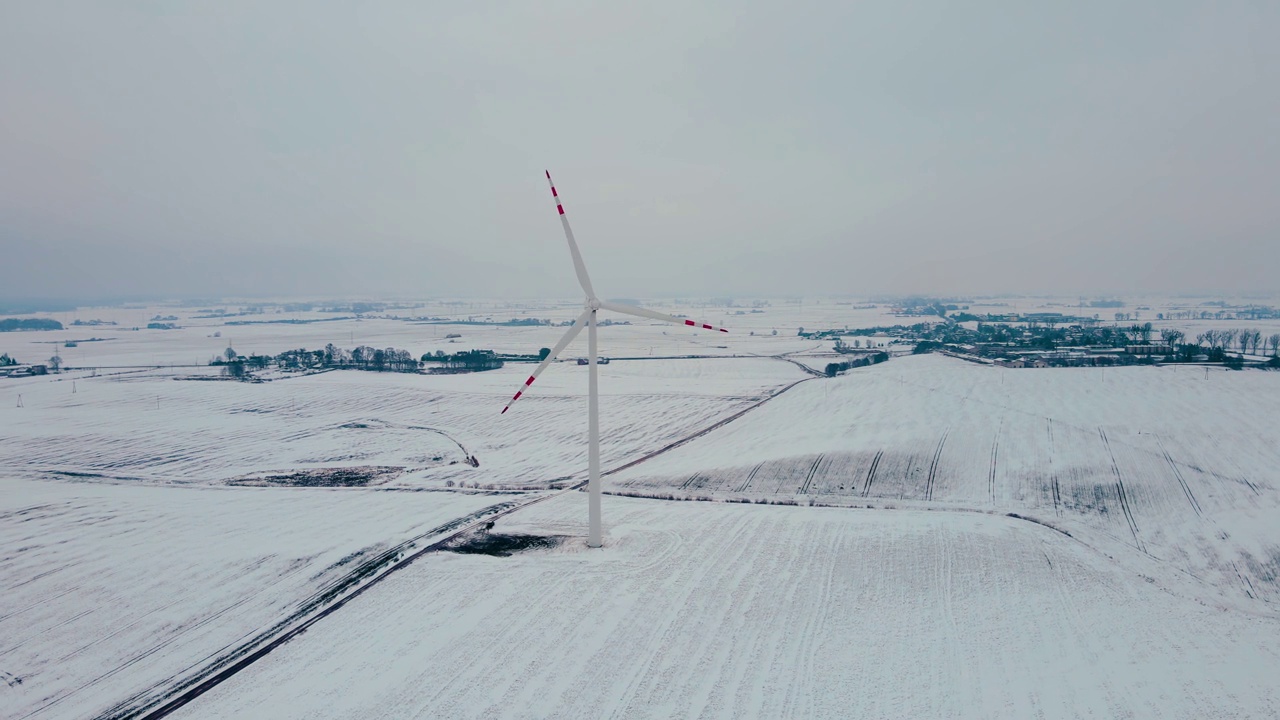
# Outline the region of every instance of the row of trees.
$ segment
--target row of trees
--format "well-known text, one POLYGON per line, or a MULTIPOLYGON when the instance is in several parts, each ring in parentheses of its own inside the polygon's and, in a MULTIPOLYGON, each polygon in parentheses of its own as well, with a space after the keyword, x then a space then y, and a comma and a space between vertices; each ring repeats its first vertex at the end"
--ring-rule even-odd
POLYGON ((858 367, 862 367, 883 362, 889 359, 889 355, 885 352, 880 352, 869 356, 851 360, 835 363, 827 363, 825 370, 825 374, 829 377, 834 377, 842 371, 858 367))
POLYGON ((59 321, 45 318, 5 318, 0 321, 0 332, 19 331, 54 330, 62 330, 63 326, 59 321))
MULTIPOLYGON (((350 350, 338 347, 331 343, 321 350, 308 350, 304 348, 286 351, 274 356, 253 354, 247 357, 240 355, 229 346, 221 356, 211 361, 212 365, 223 366, 225 374, 234 377, 244 377, 249 371, 266 369, 273 366, 286 370, 348 369, 378 372, 419 372, 424 363, 439 363, 440 367, 432 372, 473 372, 501 368, 505 362, 491 350, 470 350, 450 355, 440 351, 423 355, 419 361, 406 350, 391 347, 381 349, 368 346, 359 346, 350 350)), ((540 357, 545 357, 551 350, 545 347, 540 357)))
POLYGON ((502 368, 505 362, 491 350, 474 350, 448 354, 438 351, 434 355, 428 354, 422 356, 422 362, 436 362, 441 364, 438 372, 450 373, 477 372, 502 368))
POLYGON ((1280 333, 1272 334, 1264 338, 1259 330, 1239 329, 1237 330, 1209 330, 1196 336, 1197 342, 1211 349, 1230 350, 1234 342, 1240 353, 1259 354, 1259 348, 1265 350, 1269 348, 1272 356, 1280 355, 1280 333))
POLYGON ((359 346, 349 351, 329 343, 323 350, 308 350, 304 348, 286 351, 274 356, 262 355, 241 356, 229 346, 221 357, 214 359, 210 364, 226 366, 228 376, 243 377, 246 370, 261 370, 273 366, 288 370, 337 369, 354 369, 381 372, 417 372, 420 368, 419 362, 406 350, 394 348, 379 349, 369 346, 359 346))
POLYGON ((4 367, 11 366, 19 364, 17 360, 6 353, 4 354, 0 354, 0 367, 4 367))

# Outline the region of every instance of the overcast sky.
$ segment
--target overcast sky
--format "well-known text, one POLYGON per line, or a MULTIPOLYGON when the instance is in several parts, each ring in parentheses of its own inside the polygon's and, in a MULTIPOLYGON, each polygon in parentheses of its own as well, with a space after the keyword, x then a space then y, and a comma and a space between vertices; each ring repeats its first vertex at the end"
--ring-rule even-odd
POLYGON ((605 297, 670 294, 1081 293, 1280 290, 1280 2, 705 2, 378 2, 41 2, 0 3, 0 297, 260 295, 573 296, 579 291, 542 170, 554 175, 597 289, 605 297))

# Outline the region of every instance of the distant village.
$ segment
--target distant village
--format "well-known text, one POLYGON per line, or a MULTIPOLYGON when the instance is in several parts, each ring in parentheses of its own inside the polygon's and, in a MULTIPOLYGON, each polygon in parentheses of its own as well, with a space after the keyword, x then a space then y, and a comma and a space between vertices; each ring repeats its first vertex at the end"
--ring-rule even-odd
MULTIPOLYGON (((911 345, 914 353, 937 352, 970 361, 1012 368, 1081 367, 1168 363, 1220 364, 1237 370, 1249 365, 1280 369, 1280 333, 1265 335, 1249 328, 1208 330, 1193 337, 1182 331, 1167 326, 1156 330, 1151 321, 1140 323, 1141 311, 1113 313, 1114 323, 1106 325, 1099 315, 1073 315, 1057 312, 971 314, 966 306, 930 299, 893 307, 896 314, 906 317, 931 317, 935 319, 904 325, 846 330, 799 331, 802 337, 833 340, 838 353, 855 353, 879 350, 890 345, 911 345)), ((1154 313, 1155 320, 1192 319, 1198 320, 1269 319, 1280 317, 1278 310, 1263 305, 1245 308, 1192 310, 1168 314, 1154 313)), ((1092 307, 1115 307, 1107 300, 1092 307)))

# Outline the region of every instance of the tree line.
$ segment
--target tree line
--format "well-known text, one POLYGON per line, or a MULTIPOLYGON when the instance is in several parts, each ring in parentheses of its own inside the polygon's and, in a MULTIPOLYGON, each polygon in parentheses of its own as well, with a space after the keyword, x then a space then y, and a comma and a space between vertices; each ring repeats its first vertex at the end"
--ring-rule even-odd
POLYGON ((825 370, 826 377, 833 377, 839 374, 840 372, 854 368, 867 366, 880 363, 889 360, 889 355, 885 352, 880 352, 869 356, 841 362, 827 363, 825 370))
POLYGON ((1196 336, 1197 343, 1212 349, 1220 349, 1227 352, 1234 344, 1242 354, 1247 353, 1258 355, 1260 347, 1264 351, 1269 349, 1272 356, 1280 355, 1280 333, 1272 334, 1264 338, 1261 332, 1257 330, 1242 329, 1228 330, 1209 330, 1196 336))
POLYGON ((502 368, 505 361, 492 350, 473 350, 450 354, 446 354, 442 351, 438 351, 434 354, 424 354, 421 359, 423 363, 430 362, 440 363, 440 367, 431 369, 431 373, 454 373, 477 372, 502 368))
POLYGON ((501 368, 505 362, 491 350, 472 350, 451 354, 440 351, 426 354, 416 360, 409 351, 392 347, 384 348, 361 346, 348 350, 330 343, 320 350, 296 349, 285 351, 276 355, 257 355, 242 356, 229 346, 220 357, 213 358, 209 364, 223 367, 225 374, 234 377, 244 377, 249 372, 275 367, 283 370, 298 371, 338 369, 350 369, 375 372, 420 372, 425 363, 438 363, 439 367, 431 372, 455 373, 480 371, 501 368))
POLYGON ((421 364, 406 350, 394 348, 376 348, 369 346, 359 346, 350 350, 338 347, 331 343, 322 350, 310 350, 303 348, 288 350, 273 356, 254 354, 246 357, 239 354, 229 346, 221 356, 212 360, 210 364, 224 366, 226 374, 235 377, 243 377, 247 371, 265 369, 272 366, 288 370, 351 369, 380 372, 418 372, 421 364))
POLYGON ((5 318, 0 321, 0 332, 21 331, 56 330, 62 330, 63 326, 59 321, 46 318, 5 318))

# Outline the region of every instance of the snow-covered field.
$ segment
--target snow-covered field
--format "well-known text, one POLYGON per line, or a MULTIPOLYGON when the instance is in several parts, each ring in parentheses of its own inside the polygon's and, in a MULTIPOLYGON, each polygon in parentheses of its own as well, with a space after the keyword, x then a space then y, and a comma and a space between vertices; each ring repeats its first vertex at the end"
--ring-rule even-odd
MULTIPOLYGON (((1048 528, 1010 518, 967 513, 776 507, 606 498, 610 539, 601 553, 576 545, 502 558, 443 554, 428 556, 345 610, 341 622, 323 623, 176 714, 183 718, 235 718, 261 713, 293 717, 433 718, 440 717, 862 717, 889 718, 1149 717, 1153 718, 1274 717, 1279 710, 1277 620, 1197 604, 1143 575, 1155 562, 1141 557, 1114 558, 1048 528)), ((578 498, 565 496, 516 515, 498 531, 575 532, 583 507, 578 498)))
POLYGON ((447 530, 439 526, 510 498, 479 494, 286 488, 162 487, 0 478, 0 678, 0 718, 75 718, 96 716, 137 695, 155 696, 190 671, 305 611, 344 583, 354 570, 377 563, 380 555, 422 535, 420 545, 447 530))
MULTIPOLYGON (((536 389, 505 415, 500 412, 532 367, 526 364, 509 364, 501 370, 469 375, 434 376, 341 371, 294 377, 261 384, 181 379, 191 371, 156 370, 87 377, 84 372, 0 383, 0 422, 5 423, 6 442, 0 445, 0 467, 22 472, 88 474, 123 480, 167 483, 220 482, 247 475, 307 468, 378 466, 405 468, 394 484, 442 486, 451 481, 471 486, 544 487, 553 481, 586 474, 586 369, 572 362, 556 364, 543 374, 536 389), (467 454, 478 458, 479 468, 464 464, 467 454)), ((733 359, 618 361, 601 367, 602 425, 609 430, 601 448, 606 467, 664 445, 756 401, 774 389, 805 376, 796 366, 779 360, 745 357, 733 359)))
POLYGON ((1280 374, 1177 368, 1005 370, 932 355, 900 358, 886 364, 855 370, 836 379, 806 383, 715 433, 608 478, 606 490, 664 497, 703 497, 752 501, 963 509, 1024 515, 1062 529, 1095 545, 1121 548, 1158 558, 1172 570, 1192 575, 1215 593, 1280 603, 1280 429, 1275 422, 1280 374))
MULTIPOLYGON (((211 663, 307 617, 398 557, 421 548, 473 513, 521 498, 476 492, 493 486, 542 488, 585 474, 585 369, 570 361, 547 370, 538 388, 511 413, 498 413, 531 367, 519 364, 475 375, 431 376, 339 371, 256 384, 192 379, 213 376, 200 368, 77 371, 0 382, 0 569, 0 678, 0 717, 82 717, 143 706, 211 663), (227 485, 267 475, 367 467, 404 469, 379 476, 372 488, 252 488, 227 485), (449 486, 467 486, 467 493, 443 492, 449 486)), ((606 468, 651 452, 750 405, 805 375, 793 365, 769 358, 741 357, 732 359, 618 361, 602 367, 606 468)), ((125 365, 149 365, 143 344, 116 360, 125 365)), ((151 337, 167 341, 175 336, 157 331, 151 337)))
MULTIPOLYGON (((712 337, 654 324, 601 328, 601 353, 623 359, 601 367, 603 467, 616 469, 756 405, 737 419, 606 478, 605 498, 606 549, 584 550, 585 496, 569 491, 500 519, 494 531, 571 536, 562 546, 505 557, 428 553, 180 711, 189 717, 719 716, 920 717, 1275 717, 1280 709, 1271 678, 1280 671, 1280 432, 1275 423, 1280 373, 1149 368, 1003 370, 936 356, 898 358, 833 379, 813 378, 779 354, 821 368, 825 346, 794 337, 796 326, 867 326, 911 321, 848 303, 774 303, 759 313, 679 302, 654 306, 745 331, 712 337), (671 502, 669 496, 734 502, 671 502)), ((256 384, 194 379, 229 343, 243 354, 360 344, 427 352, 482 348, 525 353, 553 344, 564 328, 421 325, 389 319, 229 326, 187 308, 80 311, 123 324, 0 335, 0 351, 35 360, 69 338, 115 337, 58 350, 75 371, 0 382, 0 718, 126 715, 194 677, 199 669, 284 628, 461 524, 585 477, 585 370, 571 360, 586 351, 580 342, 506 415, 498 413, 532 366, 454 377, 338 371, 256 384), (377 468, 369 487, 244 487, 266 475, 377 468), (125 330, 172 311, 182 330, 125 330)), ((401 313, 568 319, 576 303, 464 307, 455 303, 401 313)))

